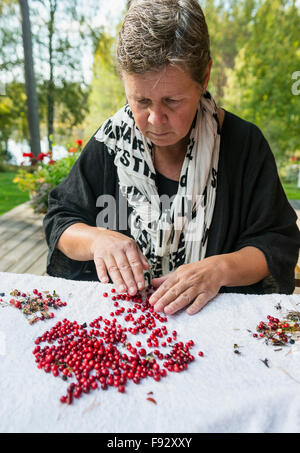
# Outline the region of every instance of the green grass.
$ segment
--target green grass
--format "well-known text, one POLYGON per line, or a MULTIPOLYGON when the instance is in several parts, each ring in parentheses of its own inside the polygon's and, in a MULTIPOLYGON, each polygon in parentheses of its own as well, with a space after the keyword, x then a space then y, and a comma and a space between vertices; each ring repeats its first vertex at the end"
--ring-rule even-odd
POLYGON ((289 201, 290 200, 296 200, 300 199, 300 188, 297 188, 297 184, 286 183, 282 183, 284 190, 289 201))
POLYGON ((23 203, 29 200, 29 194, 25 192, 21 192, 18 188, 17 184, 13 183, 13 179, 14 179, 17 173, 9 171, 10 172, 0 172, 0 215, 1 215, 18 205, 23 203))

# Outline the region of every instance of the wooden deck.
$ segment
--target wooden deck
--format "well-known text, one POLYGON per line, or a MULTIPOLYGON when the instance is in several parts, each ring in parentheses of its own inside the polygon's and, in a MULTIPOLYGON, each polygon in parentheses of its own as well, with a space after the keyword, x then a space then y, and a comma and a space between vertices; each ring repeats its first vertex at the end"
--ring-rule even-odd
MULTIPOLYGON (((47 275, 46 270, 46 266, 48 249, 42 225, 44 215, 35 214, 30 206, 29 201, 18 206, 0 217, 0 271, 5 272, 40 275, 47 275)), ((300 230, 300 201, 290 202, 298 216, 298 226, 300 230)), ((300 294, 300 287, 296 287, 295 293, 300 294)), ((300 267, 300 258, 297 265, 300 267)))
POLYGON ((28 202, 20 205, 8 212, 0 216, 0 271, 4 272, 19 273, 24 273, 38 275, 46 275, 46 264, 48 248, 46 243, 42 225, 44 215, 38 215, 34 213, 28 202))

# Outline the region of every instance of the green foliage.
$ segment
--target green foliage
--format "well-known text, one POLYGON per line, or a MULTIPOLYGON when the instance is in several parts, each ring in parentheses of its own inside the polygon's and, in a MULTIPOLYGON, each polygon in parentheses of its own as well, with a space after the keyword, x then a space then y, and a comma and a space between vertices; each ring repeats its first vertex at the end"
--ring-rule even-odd
POLYGON ((22 139, 27 132, 27 121, 25 112, 26 108, 26 98, 24 84, 14 81, 5 85, 5 96, 0 96, 0 161, 8 160, 9 156, 8 147, 8 142, 9 138, 14 138, 15 140, 22 139))
POLYGON ((298 180, 299 170, 299 165, 295 164, 289 164, 285 166, 280 168, 280 172, 279 173, 282 181, 286 182, 287 183, 292 183, 296 184, 298 180))
POLYGON ((57 161, 50 161, 51 163, 46 164, 42 162, 37 166, 27 168, 23 168, 19 170, 17 175, 14 180, 20 190, 24 192, 29 192, 31 199, 31 204, 35 212, 40 213, 46 213, 48 208, 48 198, 49 192, 66 178, 81 152, 81 146, 78 145, 70 150, 70 154, 66 157, 62 158, 57 161))
MULTIPOLYGON (((81 84, 77 82, 70 82, 63 80, 53 87, 53 91, 55 111, 55 136, 59 140, 68 138, 72 136, 72 129, 82 123, 88 111, 88 96, 89 90, 81 84)), ((48 82, 41 80, 37 87, 38 91, 39 109, 40 119, 44 129, 47 122, 48 108, 48 82)), ((55 146, 53 142, 51 146, 55 146)))
POLYGON ((217 104, 223 104, 224 90, 227 80, 227 68, 233 69, 235 58, 239 50, 249 38, 250 32, 249 26, 255 13, 257 0, 246 0, 242 1, 236 0, 221 1, 213 0, 206 0, 202 5, 208 27, 210 37, 211 53, 213 64, 209 89, 216 100, 217 104))
POLYGON ((300 188, 297 187, 296 183, 283 183, 283 188, 287 197, 288 200, 300 200, 300 188))
MULTIPOLYGON (((61 2, 54 0, 33 0, 29 3, 32 29, 34 56, 34 64, 39 100, 39 110, 42 135, 48 135, 51 144, 50 136, 55 134, 59 139, 72 137, 72 128, 79 126, 86 115, 88 106, 87 100, 89 89, 84 81, 83 68, 84 53, 90 52, 93 45, 93 40, 99 37, 99 32, 96 26, 92 28, 91 23, 98 5, 97 0, 68 0, 61 2)), ((20 19, 20 8, 17 0, 0 0, 0 83, 8 80, 6 87, 17 83, 22 90, 18 102, 17 95, 11 92, 6 95, 13 108, 5 112, 5 119, 1 114, 1 105, 3 101, 0 96, 0 129, 2 136, 5 128, 5 140, 0 136, 2 147, 6 147, 8 137, 22 141, 28 138, 28 131, 26 113, 26 94, 23 79, 23 70, 22 46, 22 31, 20 19), (18 121, 14 111, 19 109, 23 114, 18 116, 22 121, 18 121)))
POLYGON ((290 184, 297 184, 298 182, 300 167, 300 150, 296 150, 290 157, 289 159, 286 158, 281 160, 279 167, 279 175, 281 179, 282 182, 290 184))
POLYGON ((0 158, 0 173, 3 173, 7 171, 7 164, 3 161, 5 160, 1 160, 1 155, 0 158))
POLYGON ((126 103, 123 86, 119 75, 116 70, 114 62, 115 43, 115 39, 107 33, 103 32, 97 46, 94 56, 93 77, 90 89, 89 100, 89 113, 84 122, 84 128, 85 138, 89 138, 100 126, 106 119, 112 115, 126 103))
MULTIPOLYGON (((299 40, 300 18, 296 0, 201 0, 210 33, 213 64, 209 88, 219 105, 258 125, 270 143, 280 167, 285 168, 289 163, 287 159, 295 149, 299 149, 300 97, 292 94, 292 74, 299 71, 299 40)), ((115 46, 115 30, 108 32, 92 26, 92 19, 97 9, 97 0, 68 0, 61 2, 54 0, 32 0, 30 4, 33 34, 42 136, 47 134, 48 122, 50 59, 49 32, 54 30, 51 52, 51 63, 53 67, 54 86, 51 92, 54 97, 54 134, 57 141, 69 140, 80 132, 87 140, 105 120, 126 103, 123 86, 114 64, 115 46), (89 88, 83 83, 82 66, 85 53, 90 52, 92 46, 94 54, 93 78, 89 88), (49 13, 52 9, 56 19, 51 22, 49 13), (69 21, 72 27, 59 27, 69 21)), ((28 135, 26 115, 26 96, 23 82, 15 82, 23 72, 22 61, 17 50, 22 43, 19 16, 19 6, 17 0, 0 0, 0 71, 9 74, 5 97, 0 96, 0 156, 6 154, 8 138, 23 141, 28 135)))
POLYGON ((19 58, 19 52, 16 52, 16 47, 22 44, 21 31, 21 27, 17 18, 19 11, 19 5, 17 0, 0 0, 0 75, 4 71, 8 72, 13 78, 16 73, 16 66, 20 66, 24 60, 19 58))
POLYGON ((292 74, 299 69, 299 59, 300 55, 299 46, 300 15, 294 1, 278 0, 261 1, 253 22, 250 27, 251 34, 248 40, 239 51, 235 61, 234 69, 227 72, 228 78, 225 94, 226 106, 244 118, 257 124, 262 130, 269 141, 275 155, 279 157, 292 151, 299 145, 300 106, 299 97, 292 94, 292 74))

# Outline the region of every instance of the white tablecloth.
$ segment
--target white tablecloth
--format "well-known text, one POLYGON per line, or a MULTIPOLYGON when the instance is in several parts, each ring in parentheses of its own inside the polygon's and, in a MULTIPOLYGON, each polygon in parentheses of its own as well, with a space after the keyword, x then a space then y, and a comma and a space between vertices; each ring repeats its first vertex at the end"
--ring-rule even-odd
MULTIPOLYGON (((195 345, 191 350, 196 360, 189 365, 188 369, 180 373, 170 373, 158 383, 151 378, 142 379, 138 386, 129 380, 124 395, 111 386, 105 392, 99 388, 68 405, 60 403, 59 397, 65 393, 69 383, 37 369, 33 352, 35 338, 64 318, 81 323, 88 322, 101 315, 109 317, 109 313, 114 309, 111 297, 104 298, 102 294, 106 290, 111 296, 112 285, 106 285, 95 282, 78 282, 48 277, 0 273, 0 292, 8 293, 15 288, 26 292, 34 289, 56 291, 69 305, 56 311, 53 319, 30 325, 22 313, 12 307, 0 307, 0 432, 85 432, 120 433, 229 433, 300 432, 300 346, 297 342, 276 352, 274 347, 254 338, 248 330, 255 332, 256 325, 269 314, 280 318, 286 309, 300 309, 300 295, 271 295, 265 296, 228 294, 219 295, 200 312, 192 317, 183 312, 168 317, 167 327, 169 332, 178 331, 178 341, 194 340, 195 345), (148 392, 152 392, 157 404, 147 401, 148 392), (234 344, 238 344, 241 354, 234 353, 234 344), (275 306, 279 301, 283 311, 279 313, 275 306), (197 355, 199 350, 204 351, 204 358, 197 355), (268 358, 269 368, 261 361, 268 358)), ((148 335, 139 335, 144 347, 148 335)), ((127 308, 133 302, 123 302, 127 308)), ((122 324, 126 322, 119 317, 122 324)))

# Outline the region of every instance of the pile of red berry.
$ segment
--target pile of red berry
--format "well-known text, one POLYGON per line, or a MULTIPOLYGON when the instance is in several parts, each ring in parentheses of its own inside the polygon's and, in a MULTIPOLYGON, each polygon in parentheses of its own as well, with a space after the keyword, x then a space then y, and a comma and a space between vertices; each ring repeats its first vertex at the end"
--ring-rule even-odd
MULTIPOLYGON (((116 310, 110 313, 110 319, 99 316, 89 324, 89 330, 86 323, 80 325, 75 321, 63 320, 35 340, 36 346, 33 351, 38 368, 52 374, 56 377, 61 375, 64 380, 75 377, 77 381, 69 384, 66 394, 59 399, 63 403, 71 404, 74 398, 79 398, 83 393, 87 393, 100 387, 104 390, 110 387, 116 387, 122 394, 129 380, 138 385, 142 379, 149 378, 159 381, 166 376, 168 372, 180 372, 187 369, 189 363, 194 360, 194 356, 190 353, 190 349, 195 343, 191 340, 185 343, 177 341, 177 331, 169 334, 165 325, 167 317, 155 312, 153 308, 148 301, 148 296, 144 302, 140 295, 132 296, 124 293, 112 296, 116 310), (134 337, 139 334, 146 335, 147 348, 143 347, 141 339, 128 341, 129 334, 134 337), (134 303, 126 308, 122 301, 130 301, 134 303), (117 321, 122 317, 128 325, 127 327, 117 321), (41 342, 47 342, 52 345, 41 348, 41 342)), ((104 293, 103 297, 108 297, 108 293, 104 293)), ((199 356, 203 356, 203 352, 199 352, 199 356)))

